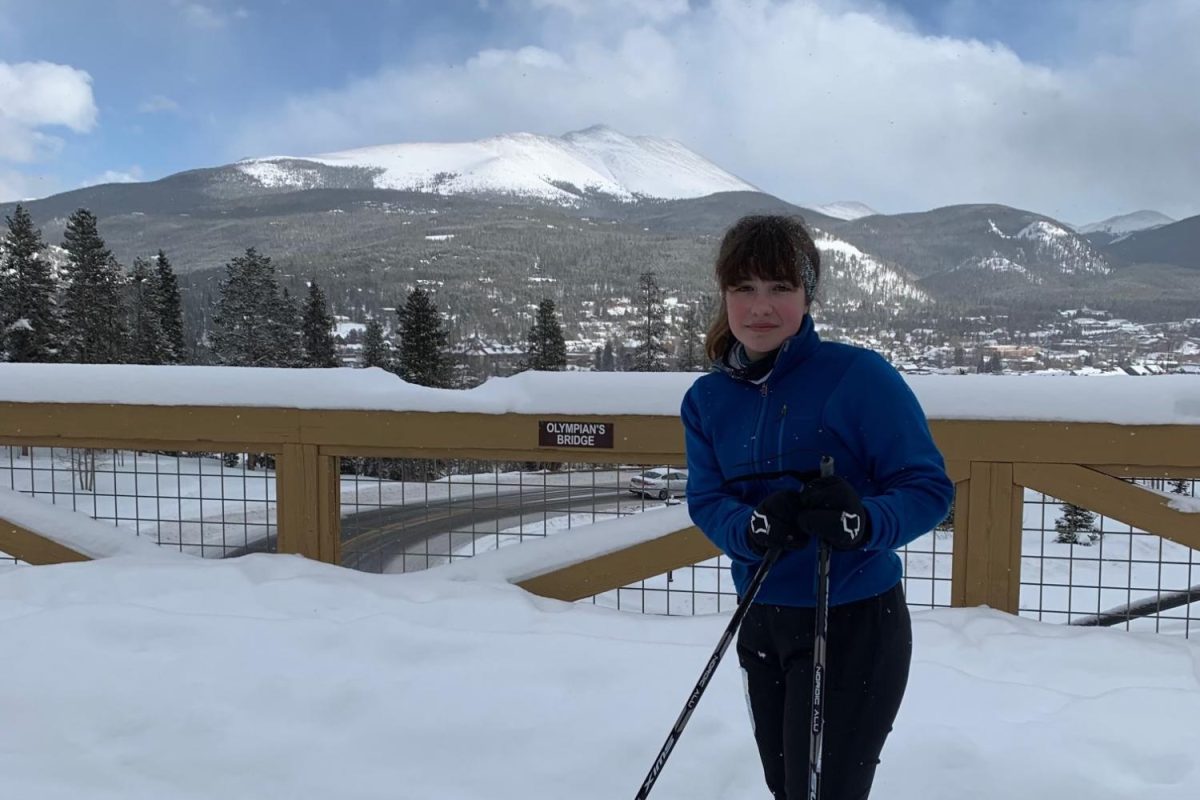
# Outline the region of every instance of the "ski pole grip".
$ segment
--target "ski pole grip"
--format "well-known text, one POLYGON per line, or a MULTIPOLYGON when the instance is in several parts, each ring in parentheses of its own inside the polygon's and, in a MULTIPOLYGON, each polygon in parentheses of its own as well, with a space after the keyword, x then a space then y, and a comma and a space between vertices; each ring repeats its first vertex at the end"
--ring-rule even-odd
POLYGON ((820 464, 820 473, 821 477, 830 477, 834 475, 834 461, 832 456, 825 455, 821 457, 820 464))

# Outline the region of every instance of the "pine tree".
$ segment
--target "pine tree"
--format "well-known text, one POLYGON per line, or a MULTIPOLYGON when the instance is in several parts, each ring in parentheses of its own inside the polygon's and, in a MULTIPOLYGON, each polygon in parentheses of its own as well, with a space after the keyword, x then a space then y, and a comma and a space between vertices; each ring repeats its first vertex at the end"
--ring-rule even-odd
POLYGON ((155 259, 155 274, 154 289, 157 295, 161 331, 163 336, 165 352, 162 363, 181 364, 186 361, 186 349, 184 338, 181 297, 177 278, 165 253, 160 248, 155 259))
POLYGON ((1170 480, 1171 492, 1176 494, 1185 495, 1189 494, 1188 480, 1182 478, 1170 480))
POLYGON ((528 356, 525 365, 527 369, 542 371, 563 371, 567 363, 567 353, 563 331, 556 314, 554 301, 544 298, 539 305, 535 322, 528 335, 528 356))
POLYGON ((304 342, 301 327, 301 311, 298 301, 293 297, 288 289, 284 288, 276 297, 272 305, 273 310, 270 321, 272 338, 276 355, 276 367, 299 367, 305 364, 304 342))
POLYGON ((605 343, 601 356, 601 362, 600 371, 611 372, 616 371, 616 359, 613 342, 610 338, 605 343))
POLYGON ((12 216, 6 218, 8 230, 1 244, 4 256, 0 264, 0 355, 6 354, 7 360, 17 362, 46 362, 55 360, 59 330, 55 313, 55 283, 49 262, 42 256, 46 247, 39 229, 35 228, 30 215, 23 206, 17 205, 12 216))
POLYGON ((935 526, 935 533, 939 532, 943 534, 951 534, 954 530, 954 519, 956 511, 956 502, 957 496, 952 498, 950 507, 945 518, 935 526))
POLYGON ((662 293, 653 272, 646 272, 639 277, 638 316, 639 320, 635 334, 637 345, 632 355, 631 370, 641 372, 666 371, 668 362, 668 352, 665 343, 667 328, 662 293))
MULTIPOLYGON (((270 258, 259 254, 253 247, 242 256, 236 257, 226 264, 226 275, 219 285, 219 297, 213 319, 210 344, 217 363, 226 365, 268 367, 294 365, 293 357, 298 356, 299 342, 290 343, 282 333, 288 321, 280 322, 279 317, 288 313, 280 294, 270 258)), ((299 338, 295 328, 295 312, 292 308, 293 338, 299 338)))
POLYGON ((119 363, 123 360, 127 344, 126 314, 124 299, 124 274, 99 234, 95 216, 86 209, 78 209, 68 220, 64 236, 64 247, 68 253, 62 307, 63 332, 62 337, 63 360, 74 363, 119 363))
POLYGON ((708 366, 703 344, 704 332, 701 328, 699 315, 694 306, 690 306, 685 312, 679 338, 676 357, 676 368, 683 372, 702 371, 708 366))
POLYGON ((1082 507, 1069 503, 1062 503, 1063 514, 1055 521, 1055 528, 1058 533, 1055 541, 1059 543, 1089 545, 1096 541, 1100 535, 1095 526, 1096 518, 1094 513, 1082 507))
POLYGON ((405 305, 399 310, 401 339, 400 343, 399 374, 406 382, 433 387, 446 387, 449 382, 449 369, 443 353, 447 338, 438 310, 425 290, 417 286, 408 296, 405 305))
POLYGON ((304 353, 304 365, 308 367, 334 367, 338 366, 333 333, 334 321, 327 308, 325 296, 315 281, 309 284, 308 295, 304 310, 302 326, 304 353))
POLYGON ((135 258, 129 280, 131 316, 131 336, 128 357, 130 363, 150 365, 168 363, 168 347, 162 328, 162 313, 155 275, 151 271, 149 262, 141 258, 135 258))
POLYGON ((372 319, 368 321, 363 339, 360 360, 360 367, 379 367, 385 369, 390 369, 392 360, 390 348, 385 340, 382 323, 377 319, 372 319))

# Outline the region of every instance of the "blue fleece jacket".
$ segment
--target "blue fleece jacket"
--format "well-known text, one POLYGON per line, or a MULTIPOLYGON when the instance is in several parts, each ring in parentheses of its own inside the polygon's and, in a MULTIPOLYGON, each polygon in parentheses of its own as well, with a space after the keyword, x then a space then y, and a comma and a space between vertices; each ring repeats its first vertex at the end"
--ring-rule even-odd
MULTIPOLYGON (((891 589, 902 577, 901 558, 893 551, 934 528, 947 514, 954 491, 920 405, 900 374, 875 351, 821 340, 807 315, 799 332, 782 344, 768 378, 759 384, 739 378, 734 370, 717 371, 699 378, 686 393, 682 406, 688 468, 687 504, 692 521, 731 559, 733 577, 739 593, 743 592, 760 560, 747 543, 747 529, 753 508, 770 493, 783 488, 803 489, 805 479, 784 473, 818 474, 821 455, 833 456, 836 472, 858 490, 871 521, 871 537, 864 550, 832 553, 830 577, 831 605, 839 605, 874 596, 891 589)), ((785 551, 761 587, 756 603, 814 607, 817 546, 812 542, 803 550, 785 551)))

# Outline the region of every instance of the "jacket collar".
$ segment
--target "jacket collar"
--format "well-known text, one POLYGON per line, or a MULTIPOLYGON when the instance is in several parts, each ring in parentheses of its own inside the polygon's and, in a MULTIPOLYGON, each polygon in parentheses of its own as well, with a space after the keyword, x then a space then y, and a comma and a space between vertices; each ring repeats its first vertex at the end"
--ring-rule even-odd
POLYGON ((784 341, 776 350, 756 362, 747 362, 744 356, 744 348, 735 338, 731 348, 713 366, 736 380, 757 384, 765 383, 772 376, 784 374, 813 355, 821 343, 810 314, 806 314, 798 332, 784 341))

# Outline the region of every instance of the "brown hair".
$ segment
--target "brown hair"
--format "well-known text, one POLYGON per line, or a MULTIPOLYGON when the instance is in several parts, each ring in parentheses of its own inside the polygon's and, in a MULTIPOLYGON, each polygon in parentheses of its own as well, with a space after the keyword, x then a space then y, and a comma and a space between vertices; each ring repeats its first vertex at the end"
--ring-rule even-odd
POLYGON ((718 311, 706 334, 705 349, 709 359, 715 361, 721 358, 732 344, 732 337, 725 300, 725 290, 751 278, 782 281, 804 288, 807 302, 813 303, 820 277, 820 255, 809 232, 799 218, 777 215, 744 216, 725 232, 717 254, 714 272, 720 294, 718 311))

